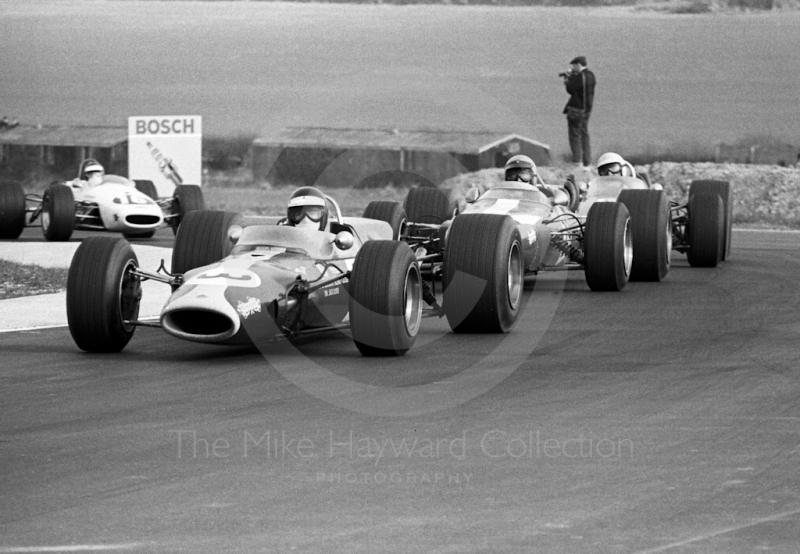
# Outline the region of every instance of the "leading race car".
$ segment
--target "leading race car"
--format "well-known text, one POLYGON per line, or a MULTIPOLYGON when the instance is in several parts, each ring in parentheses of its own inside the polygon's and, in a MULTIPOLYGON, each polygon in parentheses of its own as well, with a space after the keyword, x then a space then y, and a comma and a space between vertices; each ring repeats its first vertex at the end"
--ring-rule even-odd
MULTIPOLYGON (((279 225, 258 225, 243 227, 243 216, 231 212, 195 211, 188 213, 178 232, 173 251, 171 273, 147 271, 139 267, 137 258, 127 240, 92 236, 78 247, 69 271, 67 287, 67 312, 70 331, 79 348, 94 352, 111 352, 123 349, 139 325, 158 326, 179 339, 203 343, 238 344, 292 337, 349 327, 358 349, 365 355, 401 355, 413 345, 423 313, 422 284, 419 267, 409 246, 395 240, 397 231, 387 222, 364 218, 343 218, 336 202, 327 197, 333 208, 326 230, 279 225), (158 323, 138 320, 142 281, 150 279, 170 285, 173 293, 161 311, 158 323)), ((398 203, 393 217, 397 224, 405 218, 398 203)))
POLYGON ((651 183, 646 173, 598 176, 582 187, 585 191, 585 197, 579 206, 578 213, 584 215, 597 202, 619 201, 627 206, 632 215, 634 257, 631 278, 635 280, 660 281, 666 276, 670 268, 672 250, 685 254, 692 267, 715 267, 730 256, 733 197, 731 186, 728 181, 696 180, 690 184, 687 203, 668 200, 661 185, 651 183), (657 218, 657 223, 653 225, 652 218, 657 218))
POLYGON ((172 198, 159 198, 152 180, 132 180, 116 175, 99 175, 97 184, 90 184, 80 178, 71 181, 51 183, 43 194, 25 194, 21 184, 14 182, 7 182, 0 185, 0 238, 9 239, 18 238, 26 226, 41 226, 45 239, 52 241, 67 241, 75 229, 118 232, 129 238, 150 238, 158 228, 171 227, 176 231, 182 220, 190 211, 204 209, 204 201, 201 188, 196 185, 178 185, 172 198))

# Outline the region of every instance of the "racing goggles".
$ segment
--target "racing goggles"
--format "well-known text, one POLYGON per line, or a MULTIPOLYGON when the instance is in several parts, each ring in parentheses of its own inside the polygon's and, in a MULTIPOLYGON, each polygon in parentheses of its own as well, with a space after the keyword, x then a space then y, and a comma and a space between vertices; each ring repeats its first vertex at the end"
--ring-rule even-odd
POLYGON ((522 168, 520 169, 509 169, 506 174, 506 181, 521 181, 526 183, 530 183, 533 179, 533 175, 531 170, 526 168, 522 168))
POLYGON ((604 165, 597 169, 600 176, 617 175, 622 176, 622 165, 617 162, 604 165))
POLYGON ((323 206, 313 205, 303 205, 299 206, 288 207, 288 219, 293 224, 298 224, 303 218, 308 217, 311 221, 316 222, 321 221, 325 214, 323 206))

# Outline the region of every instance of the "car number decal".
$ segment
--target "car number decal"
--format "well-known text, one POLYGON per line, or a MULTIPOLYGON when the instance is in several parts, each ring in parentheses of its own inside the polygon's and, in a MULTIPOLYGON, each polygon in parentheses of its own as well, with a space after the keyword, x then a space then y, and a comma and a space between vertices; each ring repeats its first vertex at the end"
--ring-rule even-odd
POLYGON ((261 280, 257 274, 247 269, 232 267, 221 267, 221 266, 206 271, 189 279, 185 284, 188 285, 197 285, 220 286, 254 288, 260 286, 261 280))

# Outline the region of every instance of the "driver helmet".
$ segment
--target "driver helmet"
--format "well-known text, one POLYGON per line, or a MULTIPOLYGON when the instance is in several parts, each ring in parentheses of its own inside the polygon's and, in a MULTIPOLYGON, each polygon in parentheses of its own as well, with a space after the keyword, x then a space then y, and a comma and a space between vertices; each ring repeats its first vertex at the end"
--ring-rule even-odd
POLYGON ((505 165, 505 181, 518 181, 533 184, 534 177, 537 173, 536 165, 530 157, 523 155, 516 155, 509 159, 505 165))
POLYGON ((609 152, 602 155, 599 159, 597 165, 597 169, 600 176, 607 176, 611 175, 622 176, 633 176, 632 166, 618 154, 611 152, 609 152))
POLYGON ((288 203, 287 212, 288 225, 297 227, 312 228, 325 231, 327 225, 329 212, 324 194, 319 189, 312 187, 301 187, 292 193, 288 203))
POLYGON ((83 162, 80 174, 80 178, 90 184, 97 184, 101 181, 104 174, 105 173, 104 168, 100 163, 93 159, 88 159, 83 162))

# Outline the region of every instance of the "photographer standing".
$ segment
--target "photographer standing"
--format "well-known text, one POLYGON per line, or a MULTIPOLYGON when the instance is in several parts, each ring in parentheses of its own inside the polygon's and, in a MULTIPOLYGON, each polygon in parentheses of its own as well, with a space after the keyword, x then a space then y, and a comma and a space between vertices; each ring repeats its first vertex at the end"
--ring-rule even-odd
POLYGON ((579 56, 570 61, 571 67, 570 72, 558 74, 564 81, 566 90, 570 97, 563 111, 567 118, 568 124, 568 134, 573 163, 581 163, 585 166, 591 165, 591 153, 590 140, 588 132, 588 123, 593 106, 594 92, 596 82, 594 74, 587 67, 586 56, 579 56))

